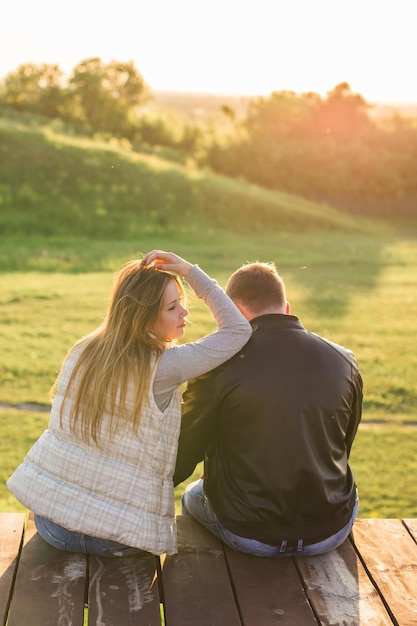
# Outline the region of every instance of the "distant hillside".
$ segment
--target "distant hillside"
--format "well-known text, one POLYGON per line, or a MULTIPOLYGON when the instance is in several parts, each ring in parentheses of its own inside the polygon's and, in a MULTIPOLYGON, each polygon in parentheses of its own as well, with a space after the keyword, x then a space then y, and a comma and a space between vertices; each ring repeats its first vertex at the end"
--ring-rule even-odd
POLYGON ((265 190, 253 185, 166 161, 156 156, 139 154, 121 146, 56 134, 50 127, 34 127, 0 119, 0 193, 1 197, 0 232, 2 236, 19 234, 47 236, 57 235, 102 238, 129 238, 137 236, 138 232, 162 234, 179 231, 184 232, 225 231, 241 233, 323 230, 358 232, 369 229, 369 225, 366 221, 343 214, 329 207, 304 200, 294 195, 265 190))
POLYGON ((238 117, 244 117, 250 102, 254 97, 252 96, 235 96, 215 94, 192 93, 182 92, 168 92, 158 91, 153 94, 154 97, 149 106, 150 109, 157 110, 171 111, 175 113, 183 115, 188 118, 194 120, 207 121, 210 117, 220 121, 224 116, 222 109, 222 105, 227 105, 235 110, 238 117))
MULTIPOLYGON (((233 108, 239 117, 244 117, 247 111, 248 106, 257 96, 240 95, 212 94, 180 92, 157 91, 153 93, 154 98, 149 106, 151 109, 172 111, 178 113, 195 120, 199 119, 204 120, 211 117, 218 119, 223 117, 222 106, 227 105, 233 108)), ((385 118, 397 114, 406 117, 417 118, 417 103, 370 103, 370 116, 377 118, 385 118)))
POLYGON ((417 118, 417 103, 377 103, 372 105, 371 114, 376 118, 386 118, 396 114, 397 115, 401 115, 403 117, 413 118, 417 118))

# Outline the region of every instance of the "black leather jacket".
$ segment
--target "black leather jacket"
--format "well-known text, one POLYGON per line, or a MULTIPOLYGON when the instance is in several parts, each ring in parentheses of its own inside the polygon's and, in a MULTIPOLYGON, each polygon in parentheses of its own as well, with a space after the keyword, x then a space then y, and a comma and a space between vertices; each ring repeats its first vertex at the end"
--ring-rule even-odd
POLYGON ((352 352, 307 331, 296 316, 271 314, 257 317, 252 321, 253 331, 252 337, 242 350, 225 364, 190 383, 184 395, 183 418, 174 483, 178 484, 192 473, 197 463, 204 458, 204 488, 211 506, 224 526, 236 534, 279 546, 284 539, 291 545, 301 539, 307 544, 321 541, 341 529, 350 520, 356 497, 356 488, 348 459, 361 417, 362 403, 362 380, 352 352))

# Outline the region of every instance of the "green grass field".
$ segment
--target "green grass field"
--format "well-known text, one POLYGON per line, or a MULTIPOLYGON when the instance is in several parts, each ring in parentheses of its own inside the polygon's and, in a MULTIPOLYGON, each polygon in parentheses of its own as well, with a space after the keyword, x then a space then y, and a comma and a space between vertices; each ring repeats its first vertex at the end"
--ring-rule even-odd
MULTIPOLYGON (((413 338, 417 333, 417 293, 415 287, 417 272, 417 242, 411 238, 315 234, 297 235, 276 234, 259 238, 235 238, 228 243, 227 236, 206 248, 184 242, 152 240, 115 246, 109 252, 109 260, 103 263, 116 267, 123 261, 155 246, 173 249, 199 264, 224 284, 230 272, 244 262, 254 260, 274 260, 286 281, 293 313, 299 315, 306 327, 351 348, 355 352, 363 374, 365 393, 363 423, 352 452, 352 462, 361 492, 361 516, 417 516, 417 487, 414 480, 417 468, 417 389, 415 375, 416 357, 413 338)), ((114 272, 36 272, 7 272, 0 274, 0 340, 1 402, 7 404, 48 403, 48 392, 67 349, 75 340, 99 324, 104 314, 114 272)), ((18 510, 19 506, 5 489, 4 482, 47 423, 47 413, 3 408, 0 413, 2 435, 0 501, 0 510, 18 510)), ((185 339, 192 340, 210 331, 214 327, 210 317, 200 303, 189 294, 190 320, 185 339)))
MULTIPOLYGON (((10 136, 23 142, 12 172, 2 182, 0 169, 0 229, 3 234, 0 251, 0 511, 23 510, 6 489, 5 481, 47 424, 48 412, 24 408, 23 404, 48 404, 48 393, 67 350, 74 341, 97 326, 104 315, 114 272, 123 262, 155 247, 172 250, 197 263, 224 285, 229 274, 246 261, 274 261, 285 280, 293 313, 299 316, 307 328, 354 350, 364 378, 364 419, 352 451, 352 464, 359 487, 362 517, 417 517, 417 396, 415 338, 417 334, 417 247, 416 228, 402 233, 392 227, 342 215, 332 209, 283 194, 269 192, 241 183, 175 166, 175 181, 167 164, 141 157, 140 165, 118 148, 110 155, 107 149, 70 140, 71 156, 65 161, 66 142, 55 137, 50 145, 60 145, 59 166, 65 190, 55 180, 53 194, 31 171, 25 193, 31 199, 13 206, 18 174, 30 167, 21 134, 28 133, 38 159, 33 168, 50 157, 47 135, 33 132, 7 127, 10 136), (146 231, 146 207, 137 214, 122 203, 111 215, 117 226, 113 238, 110 234, 112 221, 94 235, 95 220, 106 220, 105 214, 96 211, 86 217, 87 233, 82 232, 83 217, 82 192, 72 190, 65 177, 70 170, 74 179, 88 178, 83 188, 94 187, 92 180, 106 163, 116 161, 126 188, 119 187, 121 200, 125 199, 136 171, 137 185, 145 181, 162 213, 169 196, 170 212, 146 231), (190 188, 197 179, 196 206, 191 201, 190 188), (60 190, 67 200, 59 204, 60 190)), ((186 340, 193 340, 215 327, 204 307, 190 294, 186 340)), ((96 188, 96 206, 105 204, 107 191, 104 183, 96 188)), ((183 486, 176 489, 178 503, 183 486)))

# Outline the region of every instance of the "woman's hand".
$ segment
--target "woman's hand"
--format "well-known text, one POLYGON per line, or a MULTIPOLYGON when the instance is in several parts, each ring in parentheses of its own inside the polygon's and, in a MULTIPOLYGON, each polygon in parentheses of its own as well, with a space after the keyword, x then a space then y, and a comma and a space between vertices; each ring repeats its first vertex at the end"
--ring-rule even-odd
POLYGON ((142 261, 143 265, 147 266, 154 263, 156 269, 172 271, 180 275, 185 277, 193 266, 192 264, 173 253, 159 250, 153 250, 145 255, 142 261))

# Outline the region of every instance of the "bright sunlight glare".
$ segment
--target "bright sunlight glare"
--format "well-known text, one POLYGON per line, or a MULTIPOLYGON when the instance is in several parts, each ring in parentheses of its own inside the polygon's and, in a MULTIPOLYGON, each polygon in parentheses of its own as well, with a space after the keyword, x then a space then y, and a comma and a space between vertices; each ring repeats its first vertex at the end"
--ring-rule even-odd
POLYGON ((252 95, 269 95, 272 91, 289 90, 301 93, 309 91, 324 94, 340 82, 348 82, 354 91, 362 94, 368 102, 417 103, 417 82, 414 78, 414 60, 417 56, 417 39, 415 35, 414 0, 255 0, 211 0, 207 2, 192 0, 158 0, 135 2, 120 0, 114 3, 78 0, 60 6, 51 0, 18 0, 3 7, 0 23, 0 79, 23 63, 56 63, 67 75, 81 61, 93 56, 104 60, 133 61, 152 91, 168 91, 252 95))

